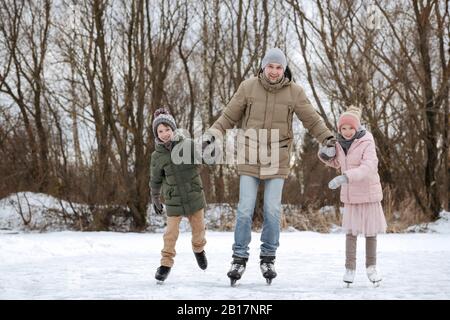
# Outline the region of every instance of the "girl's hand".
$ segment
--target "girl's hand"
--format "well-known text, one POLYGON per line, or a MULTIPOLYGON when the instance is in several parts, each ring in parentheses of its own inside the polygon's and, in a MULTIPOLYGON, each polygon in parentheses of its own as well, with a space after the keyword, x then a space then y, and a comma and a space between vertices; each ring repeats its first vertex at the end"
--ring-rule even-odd
POLYGON ((339 175, 331 180, 328 185, 329 188, 334 190, 335 189, 339 188, 341 185, 346 184, 348 183, 348 179, 346 175, 339 175))
POLYGON ((329 146, 325 145, 321 147, 319 151, 319 156, 322 160, 327 161, 334 159, 336 155, 336 150, 335 146, 329 146))

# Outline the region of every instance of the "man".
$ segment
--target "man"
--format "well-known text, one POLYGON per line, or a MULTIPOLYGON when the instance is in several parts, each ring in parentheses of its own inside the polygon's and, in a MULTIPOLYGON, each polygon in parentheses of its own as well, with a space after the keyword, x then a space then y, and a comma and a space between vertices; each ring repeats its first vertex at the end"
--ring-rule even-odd
POLYGON ((270 135, 269 142, 260 140, 256 141, 256 147, 251 147, 254 138, 247 139, 244 146, 251 150, 245 152, 245 162, 238 165, 238 172, 240 176, 240 190, 236 224, 234 235, 233 254, 233 259, 231 268, 227 275, 231 280, 231 285, 241 278, 248 260, 251 237, 252 218, 254 211, 259 182, 264 181, 264 219, 261 237, 262 244, 260 248, 260 267, 263 275, 269 284, 277 276, 274 266, 276 251, 279 245, 281 200, 284 181, 288 175, 293 136, 292 125, 294 112, 298 117, 305 128, 320 142, 329 147, 331 154, 334 150, 335 138, 330 130, 326 126, 307 98, 302 88, 292 81, 292 77, 284 54, 278 47, 268 50, 262 61, 261 68, 258 75, 242 82, 223 113, 211 127, 210 132, 218 131, 222 136, 229 129, 240 123, 243 130, 252 129, 257 132, 274 129, 278 131, 278 135, 270 135), (271 154, 276 154, 278 159, 269 164, 263 162, 259 160, 255 163, 250 161, 251 153, 262 148, 269 150, 271 154), (274 142, 277 147, 273 148, 274 142))

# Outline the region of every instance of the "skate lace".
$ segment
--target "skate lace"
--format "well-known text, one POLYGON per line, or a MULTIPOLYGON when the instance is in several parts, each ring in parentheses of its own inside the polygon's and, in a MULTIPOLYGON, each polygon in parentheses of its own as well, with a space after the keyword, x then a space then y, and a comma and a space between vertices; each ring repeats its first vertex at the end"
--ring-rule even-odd
POLYGON ((377 275, 377 271, 376 268, 371 266, 372 267, 368 267, 367 270, 367 274, 370 275, 377 275))
POLYGON ((372 266, 367 268, 367 275, 369 279, 370 280, 374 282, 377 281, 381 281, 382 277, 380 275, 377 271, 376 267, 372 266))
POLYGON ((237 263, 233 263, 232 266, 232 270, 237 271, 238 271, 242 268, 245 267, 241 264, 237 263))
POLYGON ((272 263, 262 263, 262 266, 268 271, 274 271, 274 264, 272 263))

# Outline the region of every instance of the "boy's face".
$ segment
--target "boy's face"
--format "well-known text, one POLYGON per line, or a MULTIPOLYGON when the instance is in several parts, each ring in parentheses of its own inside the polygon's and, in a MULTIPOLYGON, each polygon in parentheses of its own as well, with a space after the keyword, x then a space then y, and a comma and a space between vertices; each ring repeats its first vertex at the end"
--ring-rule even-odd
POLYGON ((354 129, 351 125, 347 124, 345 124, 341 126, 340 132, 343 137, 348 140, 352 138, 356 133, 356 129, 354 129))
POLYGON ((160 124, 159 126, 158 124, 157 131, 158 137, 161 141, 165 143, 172 140, 174 132, 173 131, 170 126, 168 126, 164 124, 160 124))
POLYGON ((284 73, 283 66, 280 64, 274 63, 270 63, 265 66, 264 71, 266 78, 268 78, 270 82, 275 83, 281 80, 282 77, 284 73))

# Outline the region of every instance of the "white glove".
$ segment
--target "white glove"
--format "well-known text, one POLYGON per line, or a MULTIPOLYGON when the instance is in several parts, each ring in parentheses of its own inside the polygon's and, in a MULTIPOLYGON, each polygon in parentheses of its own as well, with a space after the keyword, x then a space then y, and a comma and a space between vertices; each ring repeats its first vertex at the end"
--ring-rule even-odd
POLYGON ((336 148, 333 146, 330 147, 325 145, 320 148, 319 153, 320 158, 326 161, 331 160, 336 156, 336 148))
POLYGON ((331 189, 336 189, 340 187, 341 185, 346 184, 348 183, 348 179, 346 175, 339 175, 334 178, 329 182, 328 187, 331 189))

